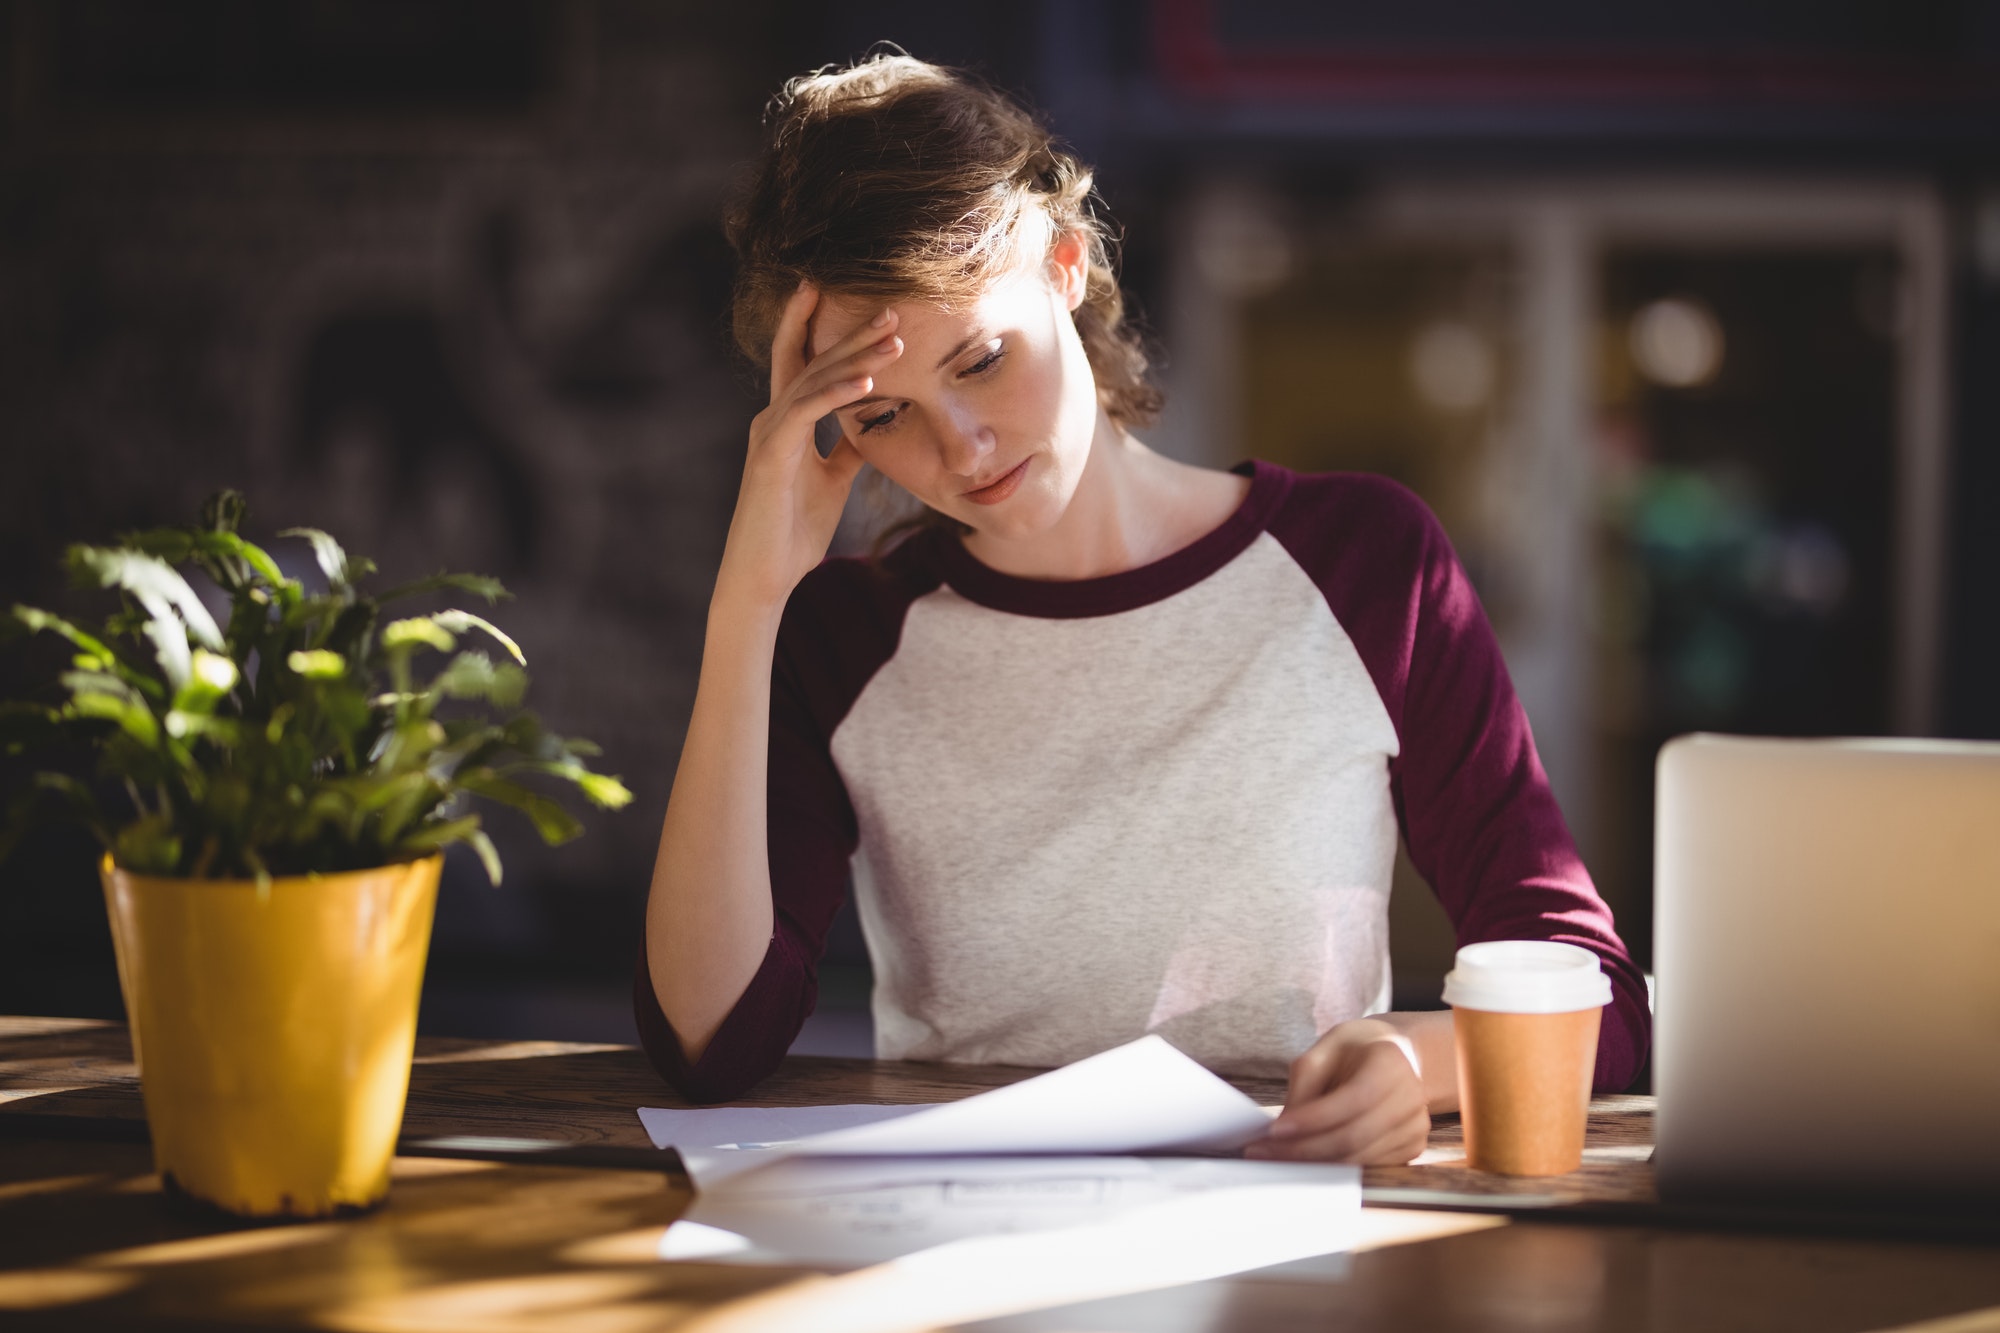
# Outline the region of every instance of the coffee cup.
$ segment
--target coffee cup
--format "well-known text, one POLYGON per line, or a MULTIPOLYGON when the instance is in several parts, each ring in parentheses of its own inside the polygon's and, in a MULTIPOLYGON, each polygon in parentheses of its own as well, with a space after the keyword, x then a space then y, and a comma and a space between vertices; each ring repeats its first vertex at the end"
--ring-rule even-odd
POLYGON ((1565 1174, 1580 1167, 1602 1008, 1611 998, 1610 983, 1594 953, 1578 946, 1548 941, 1496 941, 1465 946, 1457 952, 1454 970, 1445 978, 1444 999, 1453 1008, 1460 1098, 1468 1166, 1517 1177, 1565 1174))

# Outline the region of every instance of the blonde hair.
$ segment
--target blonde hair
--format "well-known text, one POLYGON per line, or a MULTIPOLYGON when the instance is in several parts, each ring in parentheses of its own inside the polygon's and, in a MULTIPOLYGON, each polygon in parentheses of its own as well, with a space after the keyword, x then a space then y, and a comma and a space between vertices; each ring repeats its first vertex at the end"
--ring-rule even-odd
POLYGON ((1092 173, 1014 100, 969 74, 897 54, 877 54, 845 68, 830 68, 790 80, 769 107, 769 142, 751 183, 725 220, 740 263, 733 303, 733 333, 745 354, 768 367, 770 345, 785 302, 803 281, 829 294, 886 302, 916 299, 947 306, 969 300, 1019 264, 1045 258, 1056 239, 1074 236, 1086 244, 1086 292, 1073 317, 1107 415, 1128 428, 1152 424, 1161 408, 1161 393, 1146 380, 1148 357, 1127 316, 1115 266, 1117 236, 1094 193, 1092 173))

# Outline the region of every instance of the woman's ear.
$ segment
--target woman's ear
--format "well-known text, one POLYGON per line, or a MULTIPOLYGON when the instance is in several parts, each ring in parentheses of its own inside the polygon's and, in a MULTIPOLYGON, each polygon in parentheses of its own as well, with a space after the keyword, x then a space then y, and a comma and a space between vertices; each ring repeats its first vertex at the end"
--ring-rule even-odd
POLYGON ((1082 236, 1076 233, 1069 233, 1058 238, 1052 246, 1049 257, 1049 277, 1052 288, 1065 300, 1067 309, 1073 312, 1081 305, 1087 290, 1088 274, 1088 248, 1082 236))

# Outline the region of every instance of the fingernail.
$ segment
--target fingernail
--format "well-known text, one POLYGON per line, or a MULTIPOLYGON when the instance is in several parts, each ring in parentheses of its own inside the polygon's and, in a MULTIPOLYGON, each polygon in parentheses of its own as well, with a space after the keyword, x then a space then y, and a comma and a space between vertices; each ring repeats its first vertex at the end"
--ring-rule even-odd
POLYGON ((896 350, 897 340, 895 337, 891 336, 876 344, 873 350, 884 353, 896 350))
POLYGON ((886 326, 892 318, 891 313, 888 309, 883 309, 871 322, 871 326, 877 328, 886 326))

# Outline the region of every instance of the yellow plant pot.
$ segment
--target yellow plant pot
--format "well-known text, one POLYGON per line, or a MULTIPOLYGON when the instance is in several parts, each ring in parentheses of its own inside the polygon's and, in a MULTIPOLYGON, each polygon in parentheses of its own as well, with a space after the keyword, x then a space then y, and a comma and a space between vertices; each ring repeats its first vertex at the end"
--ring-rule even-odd
POLYGON ((173 1190, 241 1216, 315 1217, 372 1206, 384 1198, 409 1081, 419 995, 442 857, 355 872, 276 878, 261 896, 254 881, 158 878, 126 873, 105 857, 101 871, 157 1166, 173 1190))

